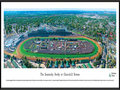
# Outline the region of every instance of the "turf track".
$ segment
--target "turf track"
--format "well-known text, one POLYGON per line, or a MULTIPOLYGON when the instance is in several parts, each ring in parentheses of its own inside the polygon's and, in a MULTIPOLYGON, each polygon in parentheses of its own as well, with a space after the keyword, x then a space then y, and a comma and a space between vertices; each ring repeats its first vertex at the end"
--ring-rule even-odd
MULTIPOLYGON (((17 48, 17 56, 22 57, 23 56, 27 56, 28 59, 32 60, 36 60, 37 58, 41 59, 46 60, 46 59, 55 61, 57 59, 64 59, 69 60, 70 57, 72 61, 73 60, 80 60, 89 59, 93 59, 97 57, 99 53, 100 54, 102 51, 102 50, 99 44, 95 41, 89 38, 83 36, 71 37, 67 36, 69 37, 60 37, 63 38, 76 38, 81 40, 83 40, 81 39, 86 40, 90 42, 94 45, 95 49, 95 51, 94 52, 89 54, 85 54, 71 55, 66 55, 52 54, 43 54, 37 53, 25 52, 25 50, 23 48, 24 44, 29 40, 33 39, 36 37, 32 37, 25 40, 21 42, 17 48), (89 58, 90 57, 92 58, 89 58)), ((44 38, 54 38, 52 37, 41 37, 44 38)), ((40 36, 39 38, 41 38, 40 36)), ((56 36, 55 38, 57 38, 56 36)))

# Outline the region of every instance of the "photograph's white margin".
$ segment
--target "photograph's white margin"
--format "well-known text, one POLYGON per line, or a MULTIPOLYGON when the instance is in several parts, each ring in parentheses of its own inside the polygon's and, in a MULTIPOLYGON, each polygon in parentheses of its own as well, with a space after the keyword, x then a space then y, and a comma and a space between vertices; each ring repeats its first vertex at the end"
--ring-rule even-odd
MULTIPOLYGON (((116 68, 111 69, 107 68, 103 69, 99 68, 95 69, 69 69, 43 69, 39 68, 35 69, 19 69, 11 68, 13 69, 8 68, 4 68, 4 32, 3 33, 4 25, 4 8, 8 6, 9 9, 9 5, 5 6, 6 3, 9 3, 7 2, 2 2, 1 4, 2 8, 1 13, 1 45, 2 43, 1 48, 1 83, 2 88, 7 87, 43 87, 85 87, 83 88, 92 87, 109 87, 113 88, 115 87, 119 87, 119 3, 117 2, 95 2, 97 3, 93 2, 75 2, 70 4, 71 3, 70 2, 61 2, 61 4, 65 3, 71 7, 71 4, 73 8, 78 8, 86 4, 87 4, 88 9, 90 7, 95 8, 99 7, 104 8, 102 7, 106 8, 108 4, 109 7, 107 8, 116 8, 116 19, 117 17, 116 26, 116 38, 117 42, 116 45, 117 51, 116 55, 117 63, 116 68), (53 81, 47 82, 49 81, 35 82, 31 82, 33 81, 27 82, 9 82, 5 81, 9 79, 71 79, 87 79, 114 79, 114 82, 102 82, 100 81, 96 82, 88 81, 90 82, 84 81, 64 81, 66 82, 60 81, 53 81), (80 73, 80 77, 74 76, 73 78, 72 76, 66 77, 68 76, 61 77, 53 76, 55 77, 47 76, 49 77, 40 76, 40 74, 41 72, 46 73, 80 73), (111 72, 116 73, 116 76, 114 77, 109 77, 109 75, 111 72), (80 6, 77 5, 81 4, 80 5, 80 6), (93 4, 95 5, 92 5, 93 4)), ((49 8, 50 5, 51 7, 55 8, 58 7, 60 8, 60 3, 56 3, 55 7, 53 7, 55 5, 51 5, 54 3, 50 2, 52 3, 47 3, 49 8)), ((40 2, 39 3, 39 4, 43 4, 44 3, 43 8, 46 2, 40 2)), ((16 8, 18 4, 19 7, 20 3, 16 2, 19 3, 14 7, 14 5, 12 7, 16 8)), ((26 2, 27 6, 29 6, 30 2, 26 2)), ((34 3, 32 1, 31 5, 34 6, 35 2, 34 3)), ((20 6, 22 6, 24 8, 26 7, 25 4, 20 6)), ((37 3, 36 5, 38 6, 38 1, 37 3)), ((9 2, 10 3, 12 4, 12 2, 9 2)), ((61 8, 63 8, 62 6, 61 8)))

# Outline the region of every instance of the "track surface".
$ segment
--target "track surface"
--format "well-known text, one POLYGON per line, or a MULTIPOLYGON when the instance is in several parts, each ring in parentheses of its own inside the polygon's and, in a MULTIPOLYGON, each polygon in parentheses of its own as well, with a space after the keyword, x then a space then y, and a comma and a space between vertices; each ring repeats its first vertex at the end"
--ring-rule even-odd
MULTIPOLYGON (((84 36, 75 36, 75 38, 85 38, 90 40, 96 44, 98 48, 98 50, 97 54, 91 57, 92 58, 87 57, 79 58, 71 58, 71 60, 83 60, 88 59, 88 60, 96 58, 98 55, 102 53, 102 49, 98 43, 92 39, 89 38, 84 36)), ((34 38, 36 37, 32 37, 30 38, 29 38, 21 42, 18 46, 16 51, 17 53, 17 55, 12 54, 5 51, 3 52, 6 54, 13 56, 13 55, 18 58, 22 58, 23 56, 20 52, 20 47, 23 42, 29 39, 34 38)), ((49 58, 35 57, 27 57, 27 59, 32 60, 36 61, 34 60, 38 59, 42 59, 43 61, 47 60, 51 60, 55 61, 57 59, 53 58, 49 58)), ((64 39, 64 36, 51 36, 52 37, 63 37, 64 39)), ((73 36, 72 37, 68 36, 65 36, 67 38, 72 38, 73 36)), ((69 58, 65 58, 63 59, 69 60, 69 58)), ((60 59, 59 58, 59 60, 60 60, 60 59)), ((62 59, 61 58, 61 60, 62 60, 62 59)))

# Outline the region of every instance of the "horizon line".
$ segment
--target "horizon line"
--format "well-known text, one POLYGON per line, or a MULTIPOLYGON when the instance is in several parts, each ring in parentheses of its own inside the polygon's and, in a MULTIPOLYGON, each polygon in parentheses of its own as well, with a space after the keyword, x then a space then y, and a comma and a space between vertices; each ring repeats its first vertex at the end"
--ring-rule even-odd
POLYGON ((75 9, 71 8, 62 8, 64 9, 58 8, 15 8, 17 9, 13 8, 7 8, 3 11, 59 11, 68 10, 81 11, 117 11, 115 9, 111 8, 94 8, 96 9, 92 8, 87 9, 89 8, 84 8, 78 9, 80 8, 73 8, 75 9))

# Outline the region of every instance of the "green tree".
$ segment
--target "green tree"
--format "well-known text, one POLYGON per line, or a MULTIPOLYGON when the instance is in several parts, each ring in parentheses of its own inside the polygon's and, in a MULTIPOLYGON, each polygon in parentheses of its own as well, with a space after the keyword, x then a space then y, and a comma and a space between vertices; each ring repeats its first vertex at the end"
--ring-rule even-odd
POLYGON ((79 60, 77 60, 77 63, 79 63, 79 60))
POLYGON ((72 62, 70 58, 69 61, 70 65, 72 62))
POLYGON ((64 62, 66 65, 66 60, 64 58, 64 62))

